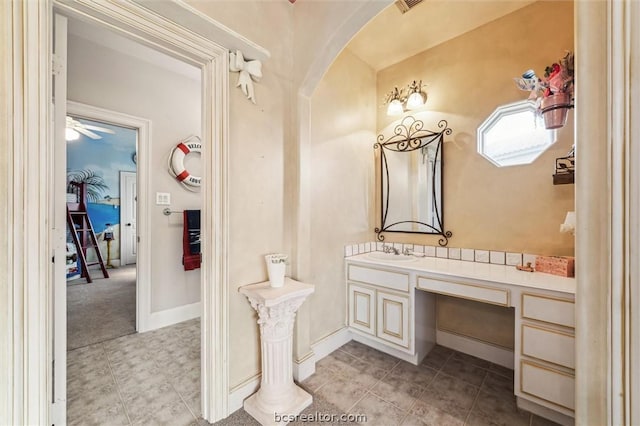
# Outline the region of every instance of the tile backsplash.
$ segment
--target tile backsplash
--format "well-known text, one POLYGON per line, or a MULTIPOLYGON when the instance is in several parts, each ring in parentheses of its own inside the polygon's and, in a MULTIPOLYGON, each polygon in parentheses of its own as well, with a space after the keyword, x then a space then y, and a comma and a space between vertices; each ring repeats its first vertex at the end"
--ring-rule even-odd
POLYGON ((349 244, 344 247, 344 256, 347 257, 365 253, 384 250, 384 245, 392 246, 400 252, 408 249, 419 256, 444 258, 474 262, 487 263, 512 266, 524 264, 528 262, 535 263, 536 255, 510 252, 484 250, 479 249, 444 247, 412 244, 373 242, 364 242, 366 243, 349 244))

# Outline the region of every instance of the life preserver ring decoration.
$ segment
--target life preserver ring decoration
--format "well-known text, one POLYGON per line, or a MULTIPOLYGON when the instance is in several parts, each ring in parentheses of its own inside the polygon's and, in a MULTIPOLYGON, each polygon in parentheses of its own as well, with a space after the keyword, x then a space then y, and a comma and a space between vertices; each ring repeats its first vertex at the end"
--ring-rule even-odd
POLYGON ((170 173, 182 184, 193 187, 200 187, 201 183, 201 177, 192 175, 184 166, 184 161, 186 156, 191 153, 201 153, 202 147, 200 140, 195 135, 180 142, 173 149, 170 156, 170 173))

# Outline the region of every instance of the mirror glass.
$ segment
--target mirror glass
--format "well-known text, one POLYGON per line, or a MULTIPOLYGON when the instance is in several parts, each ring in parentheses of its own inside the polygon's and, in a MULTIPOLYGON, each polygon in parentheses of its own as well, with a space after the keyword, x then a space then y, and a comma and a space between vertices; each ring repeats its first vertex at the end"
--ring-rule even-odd
POLYGON ((478 152, 498 167, 528 164, 531 163, 556 141, 556 131, 546 129, 534 103, 526 100, 498 107, 479 127, 477 132, 478 152))
POLYGON ((379 155, 381 178, 381 227, 375 229, 379 239, 383 241, 382 232, 391 232, 437 234, 442 235, 440 245, 446 245, 451 234, 443 230, 442 177, 442 146, 444 134, 450 134, 451 130, 447 128, 446 122, 442 121, 438 124, 440 131, 422 130, 422 123, 410 116, 402 120, 401 124, 395 127, 393 136, 385 140, 382 134, 378 138, 379 142, 374 146, 379 155))

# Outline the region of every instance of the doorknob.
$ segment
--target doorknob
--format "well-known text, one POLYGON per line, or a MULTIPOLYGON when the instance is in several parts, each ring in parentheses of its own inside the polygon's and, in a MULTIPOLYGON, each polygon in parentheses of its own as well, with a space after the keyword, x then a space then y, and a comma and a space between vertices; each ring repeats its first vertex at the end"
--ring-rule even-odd
POLYGON ((132 223, 127 223, 126 226, 132 226, 132 223))

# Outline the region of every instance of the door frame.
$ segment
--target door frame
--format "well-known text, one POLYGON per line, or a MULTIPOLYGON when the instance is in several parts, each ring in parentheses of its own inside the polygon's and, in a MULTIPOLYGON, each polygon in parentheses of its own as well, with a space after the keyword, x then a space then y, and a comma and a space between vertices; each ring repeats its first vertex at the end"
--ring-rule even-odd
POLYGON ((53 126, 54 115, 51 77, 53 69, 51 52, 54 8, 61 14, 105 26, 126 36, 202 69, 202 112, 203 166, 202 207, 203 263, 201 273, 202 322, 202 414, 205 419, 213 422, 228 416, 228 177, 228 75, 229 57, 227 49, 133 2, 104 2, 64 0, 42 0, 38 1, 3 2, 0 6, 0 32, 3 36, 0 49, 9 60, 0 65, 1 99, 3 137, 10 142, 1 148, 0 162, 5 172, 0 184, 3 189, 0 224, 7 232, 0 237, 6 255, 0 256, 0 265, 6 272, 0 279, 0 298, 4 307, 0 330, 0 424, 53 424, 53 311, 54 297, 52 253, 53 176, 55 148, 53 126))
MULTIPOLYGON (((201 272, 201 297, 202 303, 201 330, 201 398, 203 418, 213 421, 226 417, 228 410, 228 313, 228 258, 227 184, 228 106, 228 73, 229 59, 227 49, 200 36, 187 29, 136 4, 128 2, 107 3, 54 1, 50 10, 81 19, 88 20, 97 25, 107 26, 121 34, 196 66, 202 70, 201 90, 202 100, 203 171, 202 200, 202 244, 203 262, 201 272)), ((140 249, 151 241, 144 236, 150 235, 149 219, 139 229, 140 249)), ((151 156, 140 151, 140 169, 146 168, 151 156)), ((150 259, 140 258, 140 264, 150 268, 150 259)), ((140 198, 140 205, 150 206, 146 199, 140 198)), ((148 195, 141 183, 138 193, 148 195)), ((144 318, 141 318, 140 330, 145 331, 144 318)), ((140 269, 140 273, 149 277, 151 272, 140 269)), ((143 253, 150 254, 150 246, 143 253)), ((138 170, 143 175, 149 172, 138 170)))
MULTIPOLYGON (((137 171, 121 171, 119 172, 120 182, 120 241, 119 248, 120 266, 125 266, 129 263, 124 263, 124 259, 126 251, 125 248, 129 248, 129 244, 123 244, 126 239, 122 237, 124 232, 123 229, 123 213, 125 209, 125 204, 127 209, 132 208, 127 200, 125 203, 126 198, 122 196, 126 191, 125 177, 135 177, 136 181, 136 188, 133 202, 136 206, 135 216, 136 226, 136 234, 137 232, 138 219, 137 204, 137 196, 138 198, 137 189, 137 171)), ((137 260, 138 250, 135 251, 136 260, 135 264, 137 265, 137 260)))
MULTIPOLYGON (((138 194, 137 226, 139 230, 138 235, 151 235, 151 206, 150 185, 152 121, 147 119, 102 108, 78 102, 67 100, 67 113, 77 117, 108 123, 137 130, 136 150, 138 157, 136 166, 138 194)), ((136 331, 141 332, 148 331, 150 327, 151 303, 151 246, 149 238, 141 238, 138 247, 138 259, 136 269, 136 331)), ((66 147, 56 147, 56 149, 66 149, 66 147)))

